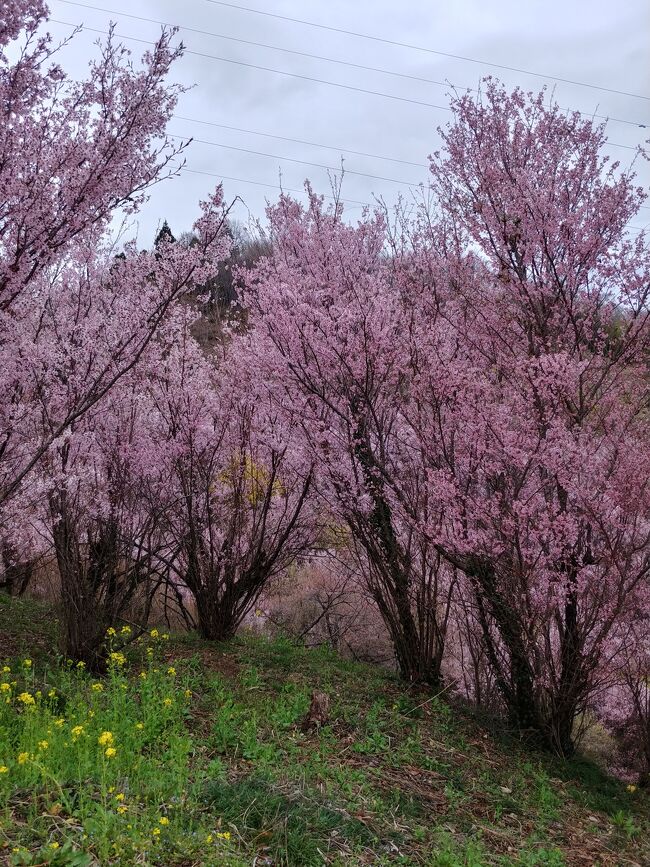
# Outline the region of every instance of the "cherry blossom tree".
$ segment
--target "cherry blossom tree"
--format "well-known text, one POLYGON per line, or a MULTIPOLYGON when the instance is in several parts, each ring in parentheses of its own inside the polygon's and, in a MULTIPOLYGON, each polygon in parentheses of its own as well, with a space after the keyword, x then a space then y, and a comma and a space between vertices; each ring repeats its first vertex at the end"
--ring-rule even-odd
MULTIPOLYGON (((648 386, 650 259, 645 236, 630 240, 625 227, 645 197, 629 172, 603 158, 604 129, 545 102, 545 95, 510 94, 490 80, 480 98, 461 97, 451 102, 457 119, 442 135, 445 151, 431 158, 432 193, 441 219, 422 215, 410 266, 414 275, 434 270, 437 276, 423 291, 418 327, 409 334, 411 366, 417 370, 406 415, 427 473, 431 496, 444 518, 427 531, 440 553, 469 578, 482 631, 485 651, 511 720, 563 754, 572 753, 574 721, 597 686, 610 652, 609 639, 634 600, 649 599, 650 525, 648 386)), ((414 521, 418 516, 407 501, 401 502, 414 521)))
POLYGON ((53 545, 60 573, 65 652, 94 665, 102 626, 125 609, 151 565, 151 545, 143 546, 152 518, 135 495, 140 420, 134 401, 135 380, 144 361, 161 350, 156 336, 173 315, 177 298, 212 278, 229 245, 223 238, 227 215, 220 189, 203 204, 192 249, 162 241, 154 252, 141 252, 130 242, 118 253, 108 231, 117 214, 135 214, 151 186, 176 172, 174 160, 184 148, 171 144, 163 132, 181 90, 165 81, 171 65, 180 53, 167 30, 137 66, 110 34, 85 81, 71 82, 55 62, 58 49, 41 31, 49 13, 42 2, 9 2, 0 32, 0 190, 0 533, 14 573, 48 539, 53 545))
POLYGON ((253 359, 245 337, 235 338, 224 347, 218 365, 205 356, 186 329, 159 367, 151 385, 152 412, 150 422, 160 477, 159 490, 166 516, 166 533, 171 545, 168 562, 175 584, 189 588, 196 606, 199 632, 206 638, 219 641, 232 637, 267 585, 308 551, 317 537, 320 522, 309 501, 312 472, 295 450, 294 427, 290 414, 278 414, 254 375, 253 359))
POLYGON ((245 301, 251 305, 260 378, 271 383, 279 403, 288 403, 299 416, 302 447, 315 467, 315 489, 328 511, 351 530, 359 570, 391 636, 400 670, 407 680, 438 684, 450 603, 451 572, 415 523, 392 508, 388 478, 399 481, 401 495, 420 518, 429 514, 431 505, 421 463, 400 446, 403 433, 400 411, 409 382, 401 336, 410 329, 411 312, 401 296, 392 265, 385 257, 386 229, 382 216, 365 217, 356 228, 345 224, 338 206, 327 211, 313 193, 306 209, 285 196, 269 213, 272 254, 250 273, 245 301))

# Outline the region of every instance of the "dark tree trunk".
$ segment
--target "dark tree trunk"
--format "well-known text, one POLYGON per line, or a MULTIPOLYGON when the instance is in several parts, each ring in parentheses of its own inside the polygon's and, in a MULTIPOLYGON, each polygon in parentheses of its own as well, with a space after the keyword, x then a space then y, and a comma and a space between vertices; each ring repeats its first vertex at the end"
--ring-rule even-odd
POLYGON ((539 706, 533 670, 528 655, 520 622, 517 614, 497 586, 497 577, 491 565, 478 561, 468 564, 467 572, 474 585, 478 606, 479 616, 488 657, 495 672, 497 684, 507 708, 510 723, 544 749, 553 749, 554 745, 539 706), (494 621, 508 655, 509 671, 501 663, 490 629, 490 618, 494 621))
POLYGON ((3 577, 0 581, 0 588, 10 595, 20 597, 25 593, 33 576, 34 570, 34 561, 20 561, 16 556, 16 554, 9 546, 5 545, 2 550, 3 577))
POLYGON ((239 625, 234 612, 225 600, 217 598, 217 594, 212 594, 208 591, 200 591, 194 594, 197 611, 197 619, 198 631, 202 638, 212 641, 225 641, 233 638, 239 625))

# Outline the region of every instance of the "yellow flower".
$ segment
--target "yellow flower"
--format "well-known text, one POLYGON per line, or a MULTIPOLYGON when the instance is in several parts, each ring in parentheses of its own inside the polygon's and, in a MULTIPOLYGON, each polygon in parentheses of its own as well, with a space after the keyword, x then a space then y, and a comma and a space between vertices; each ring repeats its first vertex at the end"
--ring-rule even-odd
POLYGON ((49 743, 47 740, 43 740, 38 742, 38 745, 39 749, 44 751, 48 749, 49 745, 49 743))
POLYGON ((97 682, 92 684, 91 689, 96 692, 104 691, 103 690, 104 688, 102 683, 101 682, 97 682))
POLYGON ((0 691, 6 692, 11 690, 10 684, 5 682, 0 683, 0 691))
POLYGON ((6 765, 0 765, 0 775, 8 773, 9 769, 6 765))
POLYGON ((149 647, 147 647, 146 653, 147 651, 147 656, 149 657, 153 656, 153 648, 149 647))
POLYGON ((50 848, 54 849, 58 849, 60 844, 58 842, 54 841, 50 844, 50 848))
POLYGON ((144 724, 141 722, 139 722, 135 724, 135 729, 138 730, 143 730, 144 728, 144 724))
POLYGON ((633 793, 636 791, 637 787, 636 785, 631 784, 627 786, 627 790, 629 793, 633 793))
POLYGON ((20 752, 17 758, 18 764, 22 765, 26 763, 29 759, 29 753, 27 752, 20 752))
POLYGON ((77 725, 72 728, 71 732, 73 741, 76 742, 80 736, 84 733, 84 729, 82 725, 77 725))
POLYGON ((117 813, 121 815, 125 814, 126 813, 128 808, 127 807, 123 805, 119 805, 117 808, 117 813))
POLYGON ((109 745, 113 743, 113 733, 109 731, 105 731, 101 733, 98 739, 99 745, 104 746, 109 745))
POLYGON ((23 692, 18 696, 18 700, 27 706, 33 706, 35 703, 35 699, 31 694, 27 692, 23 692))
POLYGON ((168 633, 164 633, 161 635, 161 639, 165 641, 169 640, 169 636, 170 637, 168 633))
POLYGON ((110 786, 108 789, 108 793, 111 794, 115 791, 115 786, 110 786))
POLYGON ((155 628, 151 630, 150 635, 154 639, 159 637, 159 631, 155 628))
POLYGON ((213 842, 213 838, 212 834, 208 834, 206 837, 206 843, 210 844, 211 843, 213 842))
POLYGON ((190 698, 192 696, 192 692, 190 689, 186 689, 184 692, 184 694, 186 698, 190 698))
POLYGON ((109 657, 111 662, 118 666, 124 666, 126 662, 126 658, 124 654, 120 652, 112 652, 109 657))
POLYGON ((111 637, 117 635, 116 631, 113 627, 109 627, 106 632, 106 636, 111 637))
POLYGON ((32 665, 32 660, 28 658, 23 660, 23 666, 27 668, 30 668, 32 665))
POLYGON ((77 668, 80 669, 80 670, 85 668, 85 664, 83 661, 79 661, 76 665, 77 668))
POLYGON ((105 756, 108 758, 112 758, 116 756, 117 752, 117 750, 113 747, 108 747, 105 751, 105 756))
POLYGON ((52 698, 56 697, 56 693, 57 694, 55 689, 51 689, 48 693, 48 697, 51 698, 52 698))
POLYGON ((160 829, 158 828, 154 828, 152 832, 154 836, 159 836, 161 833, 160 829))
POLYGON ((165 816, 161 817, 160 817, 159 821, 160 825, 166 826, 169 825, 169 820, 170 819, 165 816))
POLYGON ((228 831, 224 832, 217 832, 217 838, 226 840, 230 840, 231 838, 231 833, 228 831))
POLYGON ((4 674, 6 674, 11 672, 11 668, 9 666, 5 665, 4 667, 3 665, 2 672, 4 674))
POLYGON ((171 698, 165 698, 163 702, 164 707, 168 707, 172 706, 173 703, 171 698))
POLYGON ((65 724, 65 719, 63 718, 58 718, 54 721, 54 725, 60 728, 65 724))
POLYGON ((125 797, 124 793, 119 793, 115 796, 115 800, 118 801, 122 801, 126 798, 125 797))
POLYGON ((122 635, 126 636, 131 634, 131 629, 128 625, 124 625, 121 629, 120 631, 122 635))
POLYGON ((176 670, 174 667, 170 667, 167 669, 167 673, 172 677, 176 675, 176 670))

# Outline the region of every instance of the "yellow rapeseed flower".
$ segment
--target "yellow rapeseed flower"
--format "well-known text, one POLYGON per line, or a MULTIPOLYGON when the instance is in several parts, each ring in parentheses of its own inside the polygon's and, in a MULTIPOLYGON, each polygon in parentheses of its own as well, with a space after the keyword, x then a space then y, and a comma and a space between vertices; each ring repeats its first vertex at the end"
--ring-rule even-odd
POLYGON ((27 752, 22 752, 18 754, 17 760, 19 765, 25 764, 29 759, 29 753, 27 752))
POLYGON ((118 666, 124 666, 126 662, 126 658, 124 654, 118 651, 119 652, 112 652, 109 657, 111 662, 118 666))
POLYGON ((171 707, 173 703, 172 699, 168 697, 164 699, 163 704, 166 707, 171 707))
POLYGON ((217 832, 217 838, 226 840, 230 840, 231 838, 231 834, 228 830, 224 832, 217 832))
POLYGON ((169 818, 165 816, 159 818, 159 824, 164 826, 169 825, 169 818))
POLYGON ((126 636, 131 634, 131 627, 127 625, 124 625, 121 629, 120 631, 122 635, 126 636))
POLYGON ((145 679, 147 678, 147 674, 145 671, 141 671, 139 675, 140 679, 144 680, 145 679))
POLYGON ((32 665, 32 660, 28 658, 27 658, 23 660, 23 666, 27 668, 30 668, 32 665))
POLYGON ((121 815, 125 814, 126 813, 128 808, 127 807, 123 805, 119 805, 117 808, 117 813, 121 815))
POLYGON ((0 774, 4 774, 8 773, 9 769, 6 765, 0 765, 0 774))
POLYGON ((51 698, 55 698, 57 694, 55 689, 50 689, 48 693, 48 697, 51 698))
POLYGON ((184 694, 186 698, 190 698, 192 696, 192 692, 190 689, 186 689, 184 692, 184 694))
POLYGON ((84 732, 84 728, 81 724, 73 727, 71 731, 73 742, 76 742, 79 738, 84 732))
POLYGON ((77 668, 81 670, 85 668, 85 664, 83 661, 79 661, 76 665, 77 668))
POLYGON ((2 668, 2 673, 5 674, 12 672, 10 666, 6 665, 5 664, 2 668))
POLYGON ((151 630, 150 635, 154 639, 159 637, 159 631, 155 628, 151 630))
POLYGON ((152 832, 152 833, 154 836, 158 836, 162 833, 161 832, 159 828, 154 828, 152 832))
POLYGON ((104 691, 103 690, 104 688, 102 683, 101 682, 97 682, 92 684, 91 689, 96 692, 104 691))
POLYGON ((167 673, 172 677, 176 675, 176 670, 174 667, 170 667, 167 669, 167 673))
POLYGON ((118 801, 122 801, 126 798, 125 797, 124 793, 117 793, 119 794, 115 795, 115 800, 118 801))
POLYGON ((60 728, 65 724, 65 719, 63 718, 58 718, 54 721, 54 725, 60 728))
POLYGON ((210 844, 211 843, 213 842, 213 838, 212 834, 208 834, 206 837, 206 843, 210 844))
POLYGON ((135 724, 135 729, 138 730, 143 730, 144 728, 144 724, 141 722, 139 722, 135 724))
POLYGON ((113 627, 109 627, 106 631, 106 636, 111 637, 117 635, 116 631, 113 627))
POLYGON ((31 706, 35 705, 35 699, 31 694, 27 692, 23 692, 18 696, 18 700, 27 706, 31 706))
POLYGON ((57 841, 54 841, 50 844, 50 848, 54 849, 58 849, 60 845, 57 841))
POLYGON ((112 744, 114 739, 111 731, 105 731, 101 733, 98 739, 98 743, 102 746, 106 746, 112 744))
POLYGON ((161 635, 161 639, 165 641, 169 640, 170 637, 168 633, 164 633, 161 635))
POLYGON ((38 742, 38 745, 39 749, 44 751, 48 749, 49 747, 49 743, 47 740, 43 740, 38 742))
POLYGON ((1 684, 0 682, 0 691, 7 692, 11 690, 10 684, 6 682, 2 682, 1 684))
POLYGON ((636 785, 630 784, 627 786, 627 790, 629 793, 633 793, 635 792, 637 788, 636 785))
POLYGON ((105 751, 105 756, 108 758, 112 758, 116 756, 117 752, 117 750, 113 747, 108 747, 105 751))

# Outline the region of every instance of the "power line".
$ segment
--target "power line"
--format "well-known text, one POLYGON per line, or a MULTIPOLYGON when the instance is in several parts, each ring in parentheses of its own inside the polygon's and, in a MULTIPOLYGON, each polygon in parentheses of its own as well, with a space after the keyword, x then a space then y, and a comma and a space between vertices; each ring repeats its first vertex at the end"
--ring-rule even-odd
MULTIPOLYGON (((72 0, 58 0, 58 2, 73 6, 121 16, 146 23, 155 24, 166 27, 177 27, 181 30, 237 43, 284 53, 348 67, 382 74, 443 87, 450 87, 456 90, 456 85, 448 81, 441 81, 388 69, 381 67, 375 67, 339 59, 241 38, 183 25, 179 25, 113 9, 109 9, 72 0)), ((578 111, 578 114, 604 120, 642 128, 646 128, 649 124, 588 112, 578 111)), ((477 92, 477 88, 462 86, 459 90, 477 92)), ((574 111, 568 108, 560 110, 567 111, 574 111)))
MULTIPOLYGON (((195 142, 245 153, 299 164, 314 167, 331 171, 394 183, 407 187, 417 187, 418 183, 413 183, 402 180, 342 168, 338 168, 326 165, 294 158, 262 152, 237 146, 229 145, 223 143, 200 139, 192 138, 195 142)), ((171 138, 184 139, 185 137, 172 134, 168 134, 171 138)))
MULTIPOLYGON (((246 62, 195 51, 186 48, 183 53, 263 71, 301 79, 326 85, 422 106, 452 113, 451 108, 385 93, 316 78, 283 70, 279 70, 246 62)), ((120 34, 114 34, 119 38, 148 45, 154 44, 151 40, 120 34)), ((108 35, 108 31, 90 27, 84 25, 84 30, 91 32, 108 35)), ((74 28, 78 26, 71 23, 52 18, 51 22, 74 28)), ((610 145, 636 151, 634 146, 624 145, 613 142, 608 142, 610 145)))
MULTIPOLYGON (((306 194, 306 190, 294 189, 285 187, 279 184, 273 184, 228 176, 216 173, 182 167, 179 171, 194 174, 212 177, 222 180, 226 180, 270 188, 302 195, 306 194)), ((339 199, 330 195, 325 195, 325 198, 329 198, 344 204, 352 204, 364 207, 370 207, 370 203, 347 199, 339 199)))
POLYGON ((606 87, 516 67, 486 61, 466 56, 454 54, 372 35, 331 26, 289 16, 274 13, 219 0, 205 0, 212 4, 286 21, 367 40, 409 49, 445 57, 524 74, 601 91, 650 101, 649 96, 634 93, 606 87))
MULTIPOLYGON (((395 95, 322 79, 297 73, 272 68, 238 60, 218 56, 189 49, 185 49, 184 54, 196 56, 281 75, 300 79, 356 92, 373 95, 393 100, 417 105, 447 112, 451 112, 451 108, 423 101, 408 98, 395 95)), ((151 45, 153 41, 120 34, 115 34, 119 38, 151 45)), ((84 26, 84 30, 101 34, 107 35, 107 31, 92 27, 84 26)), ((52 18, 51 22, 74 28, 78 25, 52 18)))
POLYGON ((346 153, 358 156, 403 164, 419 168, 428 168, 427 163, 420 163, 366 152, 362 152, 346 148, 333 146, 321 143, 317 143, 305 140, 272 134, 264 132, 237 127, 225 124, 177 115, 172 115, 173 118, 187 122, 196 123, 262 137, 270 138, 288 142, 331 150, 341 153, 346 153))

